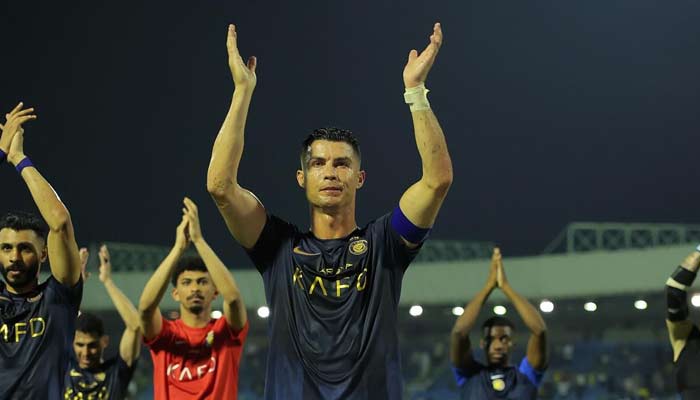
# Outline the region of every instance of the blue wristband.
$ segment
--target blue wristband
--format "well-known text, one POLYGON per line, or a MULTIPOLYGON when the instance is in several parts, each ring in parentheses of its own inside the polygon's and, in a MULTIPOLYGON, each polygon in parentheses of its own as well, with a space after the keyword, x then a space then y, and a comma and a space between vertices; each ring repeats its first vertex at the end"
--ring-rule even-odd
POLYGON ((6 158, 7 154, 2 150, 0 150, 0 163, 4 162, 6 158))
POLYGON ((31 161, 28 157, 25 157, 21 162, 17 164, 15 168, 16 168, 17 172, 21 174, 22 170, 25 168, 30 167, 34 167, 33 163, 31 161))

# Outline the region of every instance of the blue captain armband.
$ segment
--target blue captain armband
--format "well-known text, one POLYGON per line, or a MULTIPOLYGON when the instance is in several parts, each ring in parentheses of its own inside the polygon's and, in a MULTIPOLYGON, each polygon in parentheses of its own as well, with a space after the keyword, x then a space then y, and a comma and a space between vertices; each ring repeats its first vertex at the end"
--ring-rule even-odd
POLYGON ((422 243, 426 239, 432 228, 421 228, 413 224, 403 213, 399 206, 397 206, 392 213, 391 221, 391 225, 397 233, 398 233, 406 240, 411 243, 418 244, 422 243))

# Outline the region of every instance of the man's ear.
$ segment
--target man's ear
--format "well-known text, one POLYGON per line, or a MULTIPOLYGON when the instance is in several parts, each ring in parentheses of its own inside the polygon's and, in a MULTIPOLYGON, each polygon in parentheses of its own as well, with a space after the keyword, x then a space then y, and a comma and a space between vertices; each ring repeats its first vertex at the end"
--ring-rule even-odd
POLYGON ((302 170, 297 170, 296 175, 297 182, 298 184, 301 188, 305 188, 305 178, 304 171, 302 170))
POLYGON ((48 247, 45 245, 42 250, 40 256, 40 262, 43 263, 47 261, 48 257, 48 247))
POLYGON ((362 169, 359 173, 357 189, 359 189, 364 185, 366 178, 366 172, 363 170, 362 169))
POLYGON ((180 298, 179 293, 176 287, 172 289, 171 294, 172 298, 177 302, 180 302, 180 298))
POLYGON ((482 349, 485 349, 486 344, 484 340, 482 339, 481 338, 480 343, 479 347, 482 349))
POLYGON ((106 348, 109 344, 110 340, 110 337, 107 335, 103 335, 100 339, 100 340, 102 347, 102 348, 106 348))

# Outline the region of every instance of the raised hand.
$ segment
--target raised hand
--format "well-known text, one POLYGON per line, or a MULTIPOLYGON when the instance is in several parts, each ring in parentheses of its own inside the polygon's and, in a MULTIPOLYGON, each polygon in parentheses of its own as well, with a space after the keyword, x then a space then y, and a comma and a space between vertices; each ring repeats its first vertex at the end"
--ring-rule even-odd
POLYGON ((497 275, 497 284, 498 288, 502 288, 507 285, 507 281, 503 265, 501 253, 499 248, 494 248, 494 257, 496 265, 497 275))
POLYGON ((406 88, 412 88, 424 83, 437 55, 443 40, 443 36, 440 23, 435 23, 432 33, 430 37, 430 42, 424 50, 419 54, 416 49, 411 50, 408 57, 408 61, 403 71, 403 79, 406 88))
POLYGON ((199 240, 202 236, 199 219, 197 205, 190 199, 185 196, 184 201, 184 206, 183 211, 184 217, 187 221, 188 225, 188 232, 189 238, 193 241, 199 240))
POLYGON ((182 219, 180 223, 176 229, 176 233, 175 248, 176 248, 182 251, 186 250, 189 245, 190 241, 188 231, 188 222, 184 215, 183 215, 182 219))
POLYGON ((487 279, 487 286, 491 289, 498 287, 498 262, 500 258, 500 252, 498 248, 494 248, 491 260, 489 275, 487 279))
POLYGON ((231 24, 228 26, 227 45, 229 66, 233 77, 234 83, 236 88, 241 88, 254 89, 257 79, 255 72, 257 64, 257 60, 256 57, 252 56, 248 58, 246 63, 244 63, 238 49, 237 40, 237 34, 235 25, 231 24))
POLYGON ((90 274, 87 270, 87 265, 89 257, 89 252, 87 248, 80 248, 79 250, 81 269, 81 275, 84 283, 85 282, 86 282, 90 275, 90 274))
POLYGON ((24 131, 21 125, 30 120, 36 119, 36 115, 33 114, 34 108, 22 109, 24 103, 20 102, 13 110, 6 114, 6 124, 0 124, 0 129, 2 129, 2 134, 0 137, 0 150, 8 154, 8 160, 11 150, 11 146, 14 138, 18 133, 23 135, 24 131))
POLYGON ((99 280, 104 283, 112 279, 111 278, 112 268, 110 255, 107 246, 103 244, 100 248, 98 255, 99 255, 100 266, 99 269, 99 280))

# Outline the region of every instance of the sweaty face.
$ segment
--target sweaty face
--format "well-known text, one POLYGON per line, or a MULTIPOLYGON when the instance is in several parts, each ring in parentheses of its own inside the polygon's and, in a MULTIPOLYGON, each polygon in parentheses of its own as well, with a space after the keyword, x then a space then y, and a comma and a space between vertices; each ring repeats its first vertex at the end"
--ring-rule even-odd
POLYGON ((310 145, 310 152, 303 170, 297 171, 297 178, 299 185, 305 189, 307 199, 312 206, 327 209, 332 209, 350 206, 354 204, 356 190, 360 188, 364 182, 365 174, 360 169, 360 162, 351 145, 344 142, 317 140, 310 145))
POLYGON ((75 355, 79 365, 82 368, 94 368, 100 365, 102 357, 103 351, 106 346, 106 337, 100 337, 93 334, 80 331, 76 331, 75 334, 73 344, 75 355))
POLYGON ((510 327, 506 326, 493 326, 491 328, 489 346, 486 350, 488 363, 490 365, 501 366, 505 366, 508 364, 510 352, 513 345, 512 338, 512 331, 510 327))
POLYGON ((23 292, 31 289, 37 284, 39 268, 41 263, 46 257, 45 245, 44 240, 40 237, 32 230, 25 230, 17 231, 7 228, 3 228, 0 232, 0 269, 9 290, 15 292, 23 292))
POLYGON ((173 292, 174 299, 193 314, 199 314, 203 312, 209 313, 211 304, 217 294, 215 287, 208 272, 200 271, 185 271, 177 278, 177 285, 173 292))

